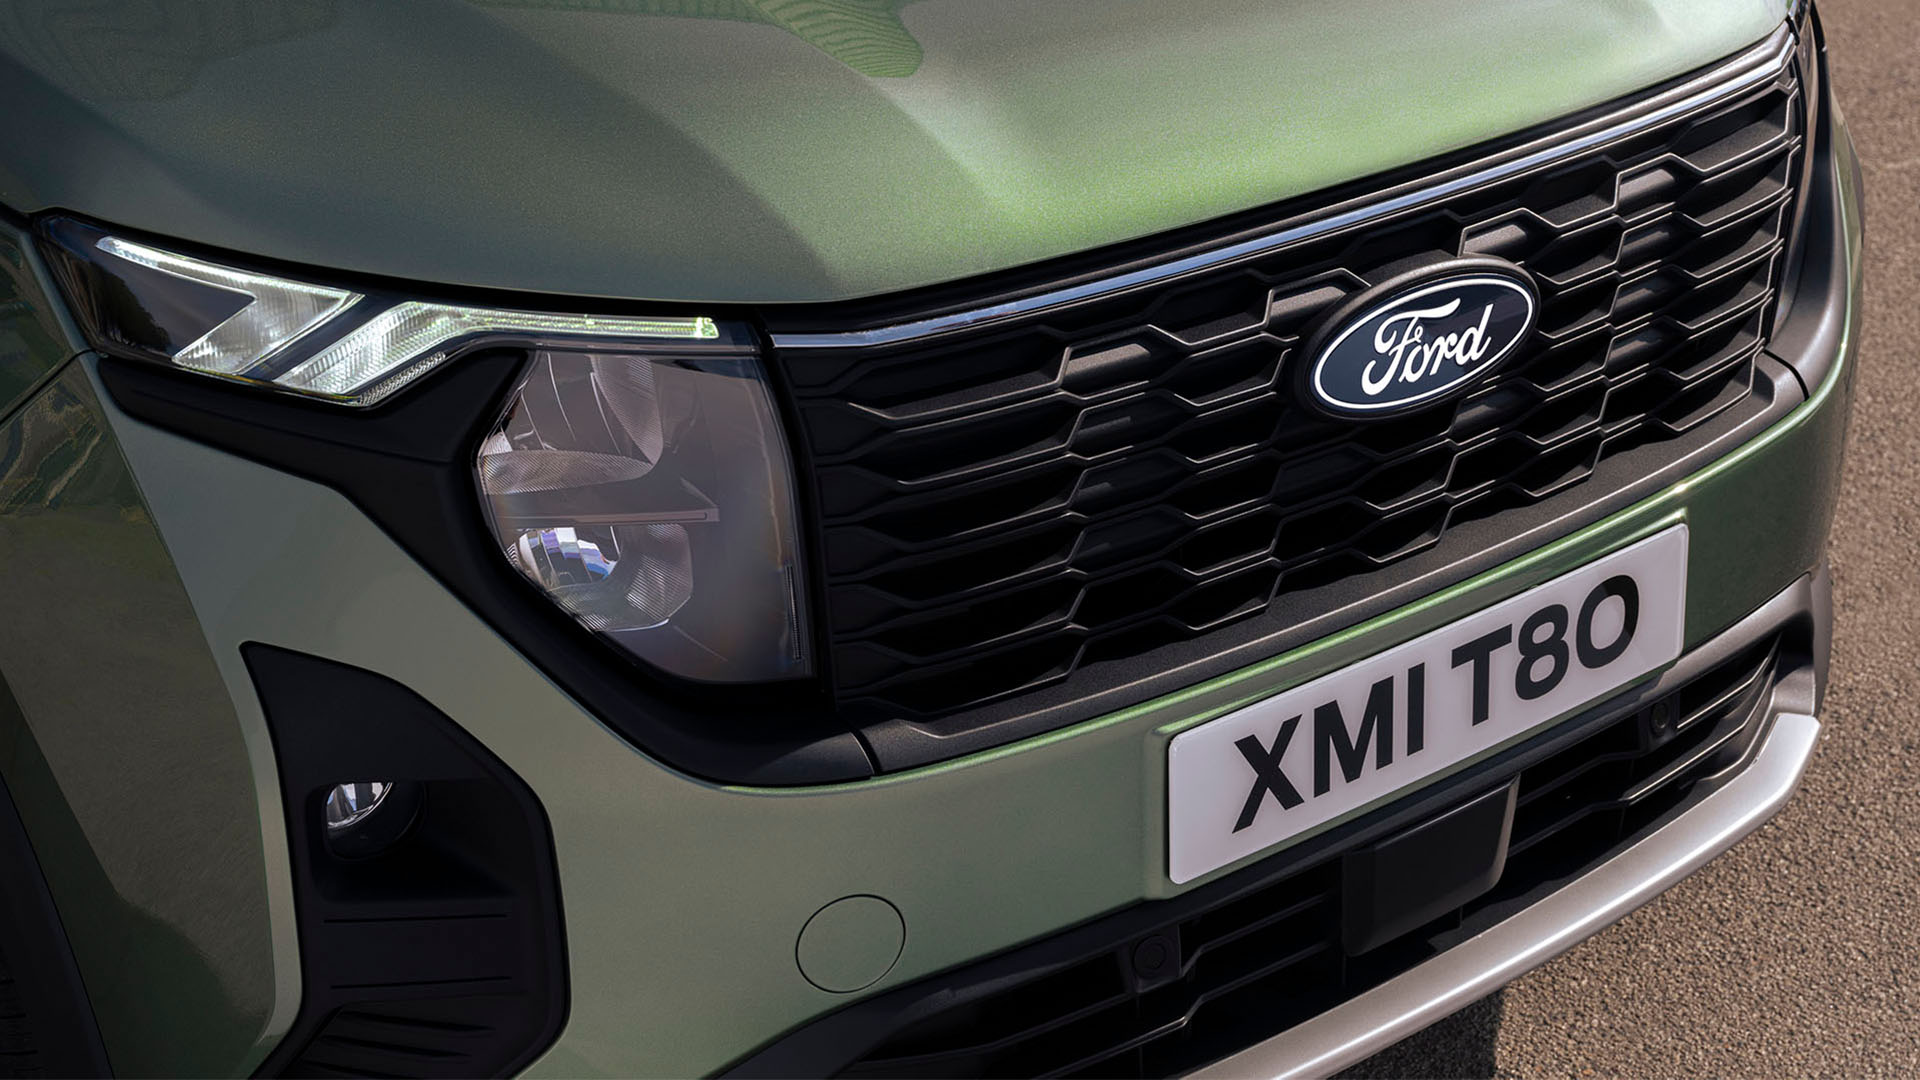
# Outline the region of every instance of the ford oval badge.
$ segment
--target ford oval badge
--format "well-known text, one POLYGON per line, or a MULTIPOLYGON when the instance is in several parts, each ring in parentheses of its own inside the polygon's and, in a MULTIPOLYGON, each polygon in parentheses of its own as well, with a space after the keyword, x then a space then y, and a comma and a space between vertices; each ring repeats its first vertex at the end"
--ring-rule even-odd
POLYGON ((1420 408, 1463 391, 1515 353, 1535 326, 1539 304, 1530 280, 1521 268, 1495 259, 1460 260, 1393 280, 1349 299, 1333 312, 1307 345, 1306 396, 1320 410, 1346 417, 1386 416, 1420 408))

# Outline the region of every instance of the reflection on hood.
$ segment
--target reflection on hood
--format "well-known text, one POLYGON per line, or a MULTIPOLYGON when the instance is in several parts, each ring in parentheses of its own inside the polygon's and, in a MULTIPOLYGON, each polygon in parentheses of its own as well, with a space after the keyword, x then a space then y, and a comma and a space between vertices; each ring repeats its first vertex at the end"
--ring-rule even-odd
POLYGON ((0 43, 44 77, 81 98, 98 101, 158 101, 187 91, 204 66, 263 45, 308 35, 332 25, 337 16, 337 0, 153 0, 147 3, 99 3, 95 0, 9 0, 0 6, 0 43))
POLYGON ((922 60, 922 46, 903 26, 898 11, 915 0, 470 0, 478 6, 546 10, 569 10, 733 20, 778 26, 858 72, 869 77, 907 77, 915 73, 922 60))
MULTIPOLYGON (((339 0, 154 0, 148 3, 99 4, 96 0, 11 0, 0 7, 0 39, 44 76, 83 98, 100 101, 161 100, 187 91, 203 66, 262 45, 293 39, 325 29, 337 20, 339 0)), ((924 58, 921 45, 906 29, 897 12, 915 0, 468 0, 476 7, 728 20, 777 26, 864 76, 895 78, 914 75, 924 58)))

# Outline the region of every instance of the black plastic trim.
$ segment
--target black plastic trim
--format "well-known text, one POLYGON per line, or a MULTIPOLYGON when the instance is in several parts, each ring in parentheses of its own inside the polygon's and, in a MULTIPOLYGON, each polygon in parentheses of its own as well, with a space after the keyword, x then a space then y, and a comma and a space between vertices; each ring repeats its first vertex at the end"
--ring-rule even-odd
POLYGON ((1720 417, 1703 427, 1684 453, 1674 455, 1674 443, 1650 444, 1602 461, 1582 486, 1561 497, 1453 526, 1444 544, 1362 578, 1346 578, 1290 595, 1288 610, 1313 612, 1312 617, 1284 623, 1274 613, 1155 651, 1147 659, 1086 669, 1080 679, 968 710, 966 728, 934 730, 900 718, 868 725, 863 731, 882 772, 899 771, 998 746, 1168 694, 1305 645, 1483 573, 1621 511, 1704 468, 1784 418, 1806 399, 1801 384, 1788 367, 1762 352, 1755 366, 1768 398, 1765 409, 1720 417))
MULTIPOLYGON (((1811 177, 1795 242, 1800 245, 1783 290, 1782 301, 1766 351, 1792 368, 1809 393, 1822 384, 1838 357, 1849 309, 1850 268, 1847 261, 1845 215, 1838 180, 1838 162, 1830 84, 1825 75, 1825 51, 1817 51, 1820 99, 1814 109, 1816 125, 1812 133, 1813 147, 1811 177)), ((1850 140, 1843 145, 1853 173, 1858 176, 1860 166, 1850 140)))
POLYGON ((1520 787, 1517 778, 1376 843, 1349 852, 1343 857, 1343 948, 1352 956, 1374 949, 1429 923, 1492 889, 1502 876, 1510 843, 1520 787))
MULTIPOLYGON (((1381 809, 1221 879, 1164 900, 1143 902, 1031 943, 953 968, 852 1004, 793 1029, 729 1067, 721 1076, 742 1078, 834 1075, 894 1033, 924 1018, 1119 949, 1286 878, 1297 876, 1498 789, 1509 777, 1677 691, 1682 686, 1787 627, 1797 626, 1817 651, 1829 640, 1831 609, 1820 601, 1824 567, 1801 577, 1749 615, 1680 658, 1656 678, 1617 695, 1441 783, 1399 799, 1381 809)), ((1814 708, 1824 656, 1790 658, 1772 688, 1773 709, 1806 712, 1814 708)), ((1685 813, 1737 770, 1702 780, 1663 820, 1685 813)), ((1546 889, 1514 898, 1489 913, 1501 919, 1552 891, 1546 889)), ((1440 940, 1441 949, 1458 942, 1440 940)))
MULTIPOLYGON (((1810 193, 1818 166, 1825 161, 1820 146, 1824 141, 1828 110, 1826 57, 1817 19, 1809 7, 1790 16, 1790 24, 1795 25, 1796 62, 1801 73, 1803 110, 1809 152, 1802 158, 1797 186, 1810 193)), ((1789 309, 1798 290, 1802 265, 1806 258, 1805 221, 1809 213, 1809 196, 1796 201, 1789 227, 1785 264, 1774 319, 1775 323, 1789 309)))
POLYGON ((0 1077, 61 1076, 103 1077, 112 1075, 101 1034, 67 936, 30 841, 4 781, 0 779, 0 1018, 0 1073, 0 1077))
POLYGON ((361 669, 256 642, 241 648, 259 694, 274 747, 288 834, 302 979, 301 1007, 288 1033, 260 1067, 259 1075, 510 1075, 522 1069, 557 1039, 567 1015, 567 971, 558 875, 550 826, 537 796, 516 774, 450 718, 397 682, 361 669), (325 838, 321 805, 335 783, 400 781, 414 805, 383 851, 340 853, 325 838), (379 1039, 354 1038, 352 1032, 368 1028, 386 1033, 379 1039))

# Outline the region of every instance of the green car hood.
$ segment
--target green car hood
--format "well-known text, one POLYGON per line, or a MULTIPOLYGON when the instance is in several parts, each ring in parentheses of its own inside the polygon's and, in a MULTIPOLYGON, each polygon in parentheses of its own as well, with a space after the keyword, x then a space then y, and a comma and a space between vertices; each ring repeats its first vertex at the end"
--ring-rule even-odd
POLYGON ((276 259, 436 283, 583 295, 724 302, 837 300, 937 283, 1166 230, 1361 177, 1572 112, 1712 62, 1766 36, 1786 14, 1787 0, 412 0, 10 0, 0 14, 0 204, 22 213, 62 207, 124 226, 276 259))

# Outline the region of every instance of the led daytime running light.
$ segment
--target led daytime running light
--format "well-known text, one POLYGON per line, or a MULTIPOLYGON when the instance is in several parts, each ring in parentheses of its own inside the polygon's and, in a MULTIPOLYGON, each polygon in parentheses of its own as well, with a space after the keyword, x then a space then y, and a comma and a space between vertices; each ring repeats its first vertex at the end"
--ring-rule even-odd
POLYGON ((600 340, 711 340, 719 337, 717 324, 708 317, 650 318, 571 315, 461 307, 408 300, 382 311, 312 357, 273 378, 274 384, 299 392, 353 400, 355 404, 370 404, 448 359, 447 344, 475 335, 575 336, 600 340))
POLYGON ((216 264, 99 232, 76 222, 60 222, 52 231, 66 249, 120 283, 102 317, 112 328, 94 337, 175 365, 352 406, 374 405, 444 362, 477 337, 526 343, 568 340, 615 346, 628 343, 715 342, 723 337, 719 324, 709 317, 647 317, 574 314, 485 308, 365 294, 216 264), (139 266, 166 277, 141 276, 115 263, 139 266))
POLYGON ((170 357, 176 365, 224 375, 244 375, 362 298, 357 294, 238 270, 167 252, 108 235, 97 242, 99 251, 195 283, 242 294, 252 301, 170 357))

